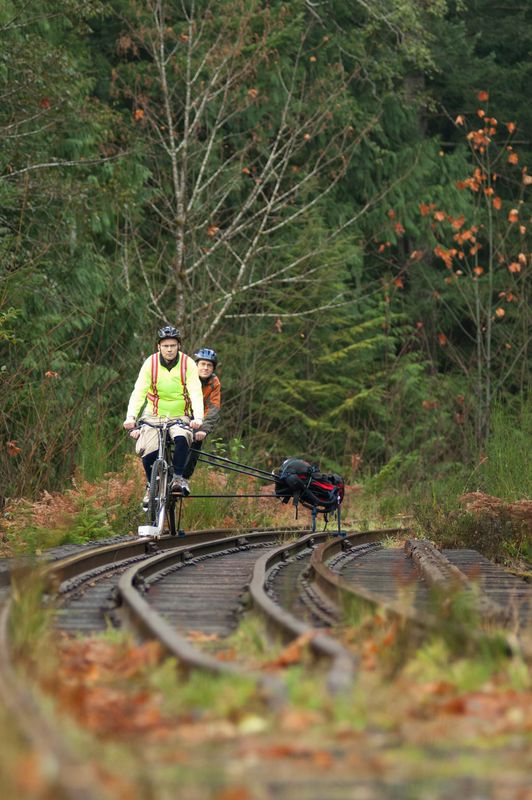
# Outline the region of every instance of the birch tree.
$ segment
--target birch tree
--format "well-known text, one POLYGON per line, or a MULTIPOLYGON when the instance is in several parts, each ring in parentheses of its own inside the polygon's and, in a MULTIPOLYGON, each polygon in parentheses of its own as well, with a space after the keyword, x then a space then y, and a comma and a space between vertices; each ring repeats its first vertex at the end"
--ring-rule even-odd
POLYGON ((373 91, 361 73, 368 67, 362 55, 345 57, 321 16, 310 12, 307 4, 266 4, 236 0, 212 3, 183 0, 177 4, 151 0, 131 4, 132 12, 122 17, 123 27, 117 46, 122 58, 113 75, 115 93, 130 102, 132 120, 137 127, 139 155, 150 172, 141 201, 145 214, 134 208, 124 223, 124 240, 131 255, 130 268, 141 276, 141 288, 153 317, 185 325, 194 337, 211 335, 227 317, 258 313, 276 316, 283 311, 278 299, 288 290, 297 314, 305 304, 305 289, 309 281, 324 283, 321 308, 340 302, 341 296, 327 290, 327 278, 341 268, 344 259, 340 252, 352 225, 381 198, 380 190, 363 202, 333 213, 335 193, 361 145, 379 123, 382 102, 376 95, 364 106, 355 99, 354 85, 358 79, 368 95, 373 91))

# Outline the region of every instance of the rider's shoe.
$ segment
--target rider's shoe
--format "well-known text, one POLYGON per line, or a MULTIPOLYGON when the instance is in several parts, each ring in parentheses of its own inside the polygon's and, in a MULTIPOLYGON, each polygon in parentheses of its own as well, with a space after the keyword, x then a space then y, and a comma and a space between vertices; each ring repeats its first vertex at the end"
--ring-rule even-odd
POLYGON ((186 479, 182 476, 174 476, 172 483, 171 489, 172 493, 184 496, 188 496, 190 493, 190 488, 188 483, 186 479))
POLYGON ((142 500, 142 507, 144 511, 148 510, 149 501, 149 497, 150 487, 148 483, 146 486, 146 490, 142 500))

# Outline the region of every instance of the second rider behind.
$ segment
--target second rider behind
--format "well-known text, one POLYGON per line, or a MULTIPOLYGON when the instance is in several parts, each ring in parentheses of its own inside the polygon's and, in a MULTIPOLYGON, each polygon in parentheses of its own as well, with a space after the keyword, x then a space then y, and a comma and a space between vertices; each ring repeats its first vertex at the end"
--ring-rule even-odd
MULTIPOLYGON (((157 352, 147 358, 142 365, 129 401, 126 419, 122 426, 127 430, 133 430, 140 412, 146 403, 142 417, 152 421, 166 417, 178 417, 195 431, 202 427, 204 414, 202 387, 195 362, 179 350, 182 334, 173 326, 165 326, 158 331, 157 352)), ((174 443, 172 492, 187 495, 191 492, 187 480, 182 476, 192 440, 192 431, 174 424, 169 431, 174 443)), ((136 453, 141 456, 149 487, 152 467, 157 457, 158 439, 156 430, 147 426, 142 426, 136 445, 136 453)))
POLYGON ((202 348, 194 354, 202 387, 204 407, 204 419, 203 424, 197 432, 189 453, 188 459, 183 473, 185 478, 189 479, 194 472, 205 437, 213 431, 218 421, 221 405, 221 386, 220 381, 214 372, 218 359, 216 352, 209 348, 202 348))

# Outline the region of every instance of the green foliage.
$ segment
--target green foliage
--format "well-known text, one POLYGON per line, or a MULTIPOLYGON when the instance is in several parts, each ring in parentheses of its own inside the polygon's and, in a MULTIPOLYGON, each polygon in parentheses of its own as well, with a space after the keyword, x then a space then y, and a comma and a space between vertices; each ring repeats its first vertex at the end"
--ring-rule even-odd
POLYGON ((488 493, 509 501, 516 499, 529 498, 532 494, 532 474, 530 470, 530 454, 532 446, 532 406, 529 401, 523 407, 519 407, 514 410, 508 407, 497 406, 492 413, 491 422, 491 430, 479 468, 469 482, 468 489, 478 488, 488 493))
MULTIPOLYGON (((415 655, 406 668, 405 673, 415 681, 447 680, 460 691, 465 692, 473 691, 484 684, 499 672, 505 660, 503 647, 496 647, 488 650, 484 647, 476 657, 462 658, 457 656, 443 638, 434 638, 419 648, 415 655)), ((516 671, 516 679, 520 683, 519 673, 516 671)))
POLYGON ((10 616, 10 634, 14 655, 25 659, 26 665, 37 664, 40 657, 46 656, 46 651, 49 644, 48 636, 51 625, 53 611, 50 607, 46 608, 43 603, 43 596, 45 589, 45 583, 42 575, 35 566, 27 568, 25 572, 13 578, 11 586, 11 596, 12 608, 10 616))
MULTIPOLYGON (((521 418, 505 430, 504 416, 522 405, 530 387, 528 233, 506 219, 515 206, 524 225, 528 216, 527 145, 514 143, 505 124, 515 120, 518 137, 529 128, 530 105, 521 101, 529 82, 527 11, 483 2, 329 2, 324 5, 222 1, 212 15, 208 3, 184 4, 197 18, 190 27, 182 9, 167 3, 160 20, 149 3, 31 0, 21 8, 6 0, 0 4, 3 164, 0 174, 0 371, 2 394, 0 468, 5 498, 65 487, 75 471, 92 481, 120 464, 128 442, 119 430, 129 391, 160 321, 184 323, 188 353, 207 341, 220 352, 224 400, 220 433, 228 444, 227 454, 272 470, 288 455, 299 454, 354 481, 363 475, 369 492, 386 492, 391 510, 403 486, 420 493, 428 473, 449 490, 468 478, 502 497, 530 494, 517 430, 527 428, 521 418), (471 258, 456 279, 432 251, 454 243, 453 221, 463 215, 478 226, 485 272, 475 280, 471 258), (480 89, 490 92, 485 114, 497 118, 499 149, 471 150, 456 117, 471 109, 471 131, 482 125, 470 103, 480 89), (504 205, 496 216, 490 195, 457 188, 481 161, 504 205), (169 56, 164 70, 154 42, 169 56), (477 469, 479 444, 489 459, 477 469), (494 407, 493 438, 489 439, 489 413, 494 407), (507 263, 520 263, 521 272, 508 272, 507 263), (420 204, 433 205, 432 213, 421 214, 420 204), (518 154, 519 164, 507 163, 509 153, 518 154)), ((251 507, 225 510, 238 521, 263 518, 251 507)), ((205 502, 195 522, 208 525, 217 512, 205 502)), ((106 527, 94 517, 83 522, 78 535, 106 527)))
POLYGON ((252 679, 240 678, 234 676, 217 676, 206 672, 194 671, 185 683, 179 678, 174 659, 168 659, 150 673, 149 682, 154 687, 165 693, 165 708, 168 713, 178 714, 189 713, 193 710, 195 714, 236 718, 245 711, 247 712, 254 705, 260 705, 256 684, 252 679))

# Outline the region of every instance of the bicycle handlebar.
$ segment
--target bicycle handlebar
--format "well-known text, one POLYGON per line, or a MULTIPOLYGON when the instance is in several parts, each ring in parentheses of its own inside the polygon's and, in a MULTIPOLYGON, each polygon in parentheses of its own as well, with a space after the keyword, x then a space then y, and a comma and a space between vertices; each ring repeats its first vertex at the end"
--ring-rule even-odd
POLYGON ((184 422, 179 418, 166 418, 159 422, 154 423, 142 418, 137 421, 134 429, 138 429, 144 425, 157 429, 161 429, 165 427, 172 427, 173 425, 177 425, 187 430, 193 431, 189 424, 184 422))

